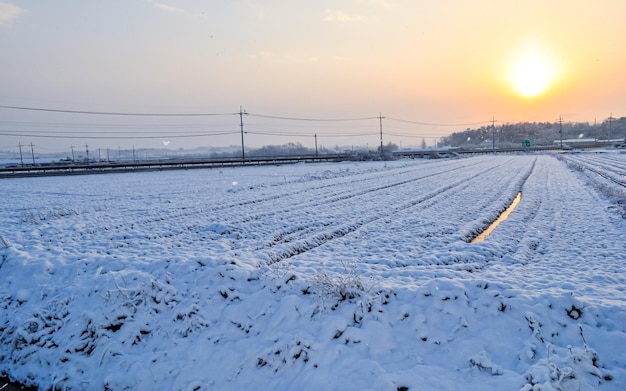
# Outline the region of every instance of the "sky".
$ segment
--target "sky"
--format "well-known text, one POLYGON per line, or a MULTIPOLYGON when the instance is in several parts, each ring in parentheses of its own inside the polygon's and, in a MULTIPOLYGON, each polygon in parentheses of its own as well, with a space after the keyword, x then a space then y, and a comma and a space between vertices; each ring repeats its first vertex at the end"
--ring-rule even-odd
POLYGON ((192 148, 198 146, 241 145, 241 118, 247 147, 298 142, 313 148, 316 134, 320 146, 352 145, 373 148, 379 144, 382 125, 384 143, 391 142, 404 146, 435 143, 439 137, 470 127, 525 121, 553 121, 590 122, 625 116, 626 88, 622 73, 626 66, 626 4, 623 0, 579 1, 493 1, 337 0, 333 1, 241 0, 208 2, 196 0, 0 1, 0 107, 0 151, 34 143, 40 152, 66 151, 71 146, 192 148), (113 115, 101 113, 136 114, 204 114, 197 116, 161 116, 113 115), (81 111, 92 113, 64 113, 30 109, 81 111))

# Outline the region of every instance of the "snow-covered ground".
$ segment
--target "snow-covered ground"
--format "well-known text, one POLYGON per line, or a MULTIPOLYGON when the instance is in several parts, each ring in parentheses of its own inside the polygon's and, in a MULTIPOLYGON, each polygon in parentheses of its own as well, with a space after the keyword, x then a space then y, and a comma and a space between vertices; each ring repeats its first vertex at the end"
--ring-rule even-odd
POLYGON ((625 390, 626 381, 626 153, 486 156, 462 159, 320 164, 1 180, 0 213, 0 373, 24 384, 75 390, 230 390, 625 390), (520 191, 523 198, 513 213, 483 243, 467 243, 505 209, 520 191))

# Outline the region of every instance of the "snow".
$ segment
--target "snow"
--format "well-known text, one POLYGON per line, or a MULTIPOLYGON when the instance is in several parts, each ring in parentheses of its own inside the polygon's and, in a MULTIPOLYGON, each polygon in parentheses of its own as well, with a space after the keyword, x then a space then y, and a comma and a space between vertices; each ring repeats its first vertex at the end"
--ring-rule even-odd
POLYGON ((4 195, 0 213, 0 375, 43 389, 174 390, 240 389, 363 390, 624 390, 626 386, 626 222, 624 218, 626 154, 613 153, 489 155, 458 159, 265 166, 70 177, 3 179, 0 183, 4 195), (523 200, 483 243, 469 244, 469 240, 495 220, 521 191, 523 200))

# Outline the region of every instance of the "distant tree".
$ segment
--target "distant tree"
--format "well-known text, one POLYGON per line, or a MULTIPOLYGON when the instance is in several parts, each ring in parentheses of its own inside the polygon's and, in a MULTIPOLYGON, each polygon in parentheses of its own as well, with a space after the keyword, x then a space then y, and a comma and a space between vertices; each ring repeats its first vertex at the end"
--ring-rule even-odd
POLYGON ((494 129, 489 125, 474 129, 468 128, 463 131, 455 132, 440 139, 440 144, 455 147, 475 147, 495 136, 495 142, 497 146, 518 146, 522 140, 529 139, 533 145, 551 145, 561 137, 561 130, 563 139, 584 138, 606 139, 610 133, 612 138, 626 136, 626 117, 618 119, 614 118, 605 120, 598 124, 563 122, 534 122, 504 123, 494 129))
POLYGON ((296 143, 291 142, 281 145, 267 145, 262 147, 258 149, 252 150, 247 153, 248 156, 265 157, 292 156, 310 155, 315 153, 314 149, 304 147, 301 143, 296 143))

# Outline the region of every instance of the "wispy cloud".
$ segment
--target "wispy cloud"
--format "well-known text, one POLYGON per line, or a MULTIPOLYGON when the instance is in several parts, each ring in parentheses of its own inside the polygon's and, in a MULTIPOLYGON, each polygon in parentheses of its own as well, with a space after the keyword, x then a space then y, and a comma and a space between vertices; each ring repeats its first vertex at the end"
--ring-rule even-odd
POLYGON ((21 8, 12 4, 0 2, 0 26, 7 24, 14 20, 20 14, 25 11, 21 8))
POLYGON ((360 21, 365 21, 366 17, 362 15, 358 14, 347 14, 340 10, 331 9, 327 9, 325 12, 325 16, 323 20, 327 22, 340 22, 342 23, 360 21))
POLYGON ((177 7, 162 3, 154 3, 155 6, 160 9, 170 12, 176 12, 183 13, 186 12, 182 9, 177 7))
POLYGON ((370 0, 371 3, 377 5, 387 8, 391 8, 393 5, 392 1, 386 0, 370 0))
POLYGON ((249 55, 249 58, 253 59, 266 58, 274 57, 274 53, 270 51, 259 51, 259 52, 249 55))

